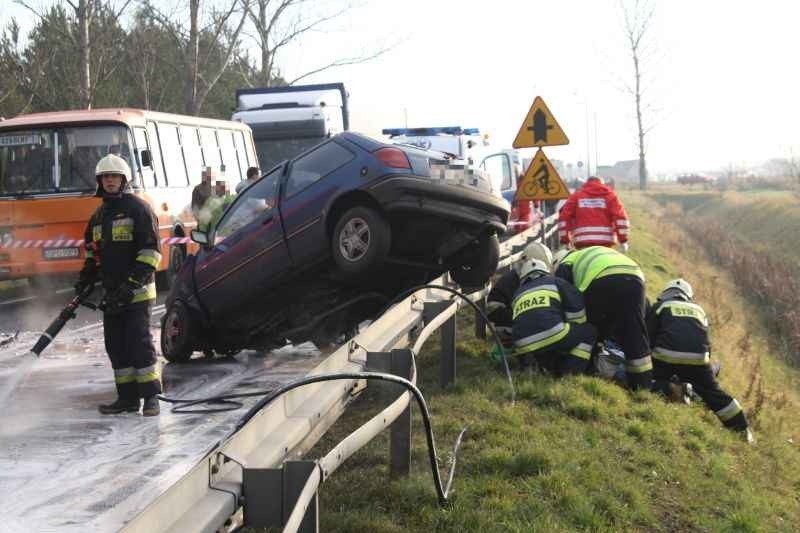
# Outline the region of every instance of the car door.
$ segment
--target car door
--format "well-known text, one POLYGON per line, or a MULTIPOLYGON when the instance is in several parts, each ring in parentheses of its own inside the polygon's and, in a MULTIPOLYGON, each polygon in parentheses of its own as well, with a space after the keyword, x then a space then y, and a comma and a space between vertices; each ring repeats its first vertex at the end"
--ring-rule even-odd
POLYGON ((214 246, 205 248, 199 253, 195 268, 196 288, 199 299, 208 311, 213 322, 225 321, 232 328, 249 326, 253 319, 250 312, 254 303, 263 302, 261 297, 287 276, 290 271, 291 263, 276 204, 277 183, 284 167, 279 167, 245 190, 227 210, 209 236, 214 246))
MULTIPOLYGON (((355 153, 334 140, 329 140, 295 159, 289 168, 282 190, 281 213, 290 254, 293 262, 299 269, 309 266, 325 258, 329 252, 330 246, 325 224, 324 210, 338 190, 347 186, 348 175, 336 171, 341 169, 355 158, 355 153)), ((358 171, 354 169, 352 179, 359 179, 358 171)))

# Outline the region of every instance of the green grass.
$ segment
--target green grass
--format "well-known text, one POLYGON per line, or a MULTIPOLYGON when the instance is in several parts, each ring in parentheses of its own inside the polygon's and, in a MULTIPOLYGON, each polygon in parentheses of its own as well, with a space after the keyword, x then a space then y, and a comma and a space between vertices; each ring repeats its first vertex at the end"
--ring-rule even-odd
MULTIPOLYGON (((473 338, 470 313, 459 314, 458 376, 456 385, 445 390, 438 385, 438 343, 433 337, 418 358, 420 385, 430 406, 443 477, 454 440, 463 426, 468 428, 459 456, 453 495, 447 508, 438 507, 430 472, 421 421, 414 408, 412 474, 407 478, 390 482, 388 470, 388 434, 381 435, 347 461, 320 489, 321 530, 346 532, 473 531, 485 532, 574 531, 796 531, 800 529, 800 464, 797 373, 769 357, 764 331, 750 322, 747 299, 739 295, 725 273, 715 269, 669 219, 670 213, 645 196, 631 193, 624 198, 634 224, 631 253, 644 267, 652 297, 669 278, 682 274, 695 282, 700 299, 714 321, 714 356, 724 360, 722 381, 755 418, 757 443, 748 447, 699 404, 688 406, 670 404, 646 392, 634 394, 597 378, 581 377, 558 380, 516 371, 517 403, 511 406, 506 378, 486 358, 488 343, 473 338)), ((387 404, 368 389, 307 457, 321 457, 347 434, 387 404)))

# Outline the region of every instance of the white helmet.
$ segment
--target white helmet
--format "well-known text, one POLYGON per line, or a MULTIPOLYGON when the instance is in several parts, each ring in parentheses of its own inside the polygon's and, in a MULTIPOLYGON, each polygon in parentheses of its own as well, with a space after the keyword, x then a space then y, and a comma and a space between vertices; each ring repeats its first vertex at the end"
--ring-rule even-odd
POLYGON ((691 300, 693 297, 693 289, 691 285, 685 280, 681 278, 677 278, 672 280, 667 283, 662 291, 662 295, 668 291, 679 291, 691 300))
POLYGON ((536 272, 540 272, 542 274, 550 274, 549 266, 543 260, 532 258, 526 258, 515 263, 514 267, 520 279, 521 280, 530 275, 536 272))
POLYGON ((573 250, 565 247, 560 249, 554 254, 552 267, 554 271, 556 270, 561 263, 573 250))
POLYGON ((131 180, 131 171, 127 162, 122 158, 114 154, 108 154, 99 161, 96 166, 95 174, 98 179, 105 174, 119 174, 124 176, 126 184, 131 180))
POLYGON ((524 261, 527 259, 537 259, 545 263, 548 269, 550 268, 553 258, 551 250, 545 245, 539 242, 534 242, 527 244, 523 251, 523 254, 519 260, 524 261))

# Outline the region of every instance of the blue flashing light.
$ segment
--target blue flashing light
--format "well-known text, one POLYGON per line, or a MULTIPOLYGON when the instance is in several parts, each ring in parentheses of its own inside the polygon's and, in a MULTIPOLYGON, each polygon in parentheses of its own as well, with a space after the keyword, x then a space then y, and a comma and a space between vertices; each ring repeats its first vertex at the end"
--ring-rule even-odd
POLYGON ((479 128, 462 128, 459 126, 451 126, 449 127, 432 127, 410 128, 390 128, 382 130, 382 134, 392 137, 401 136, 409 136, 407 137, 420 136, 447 135, 479 135, 479 128))

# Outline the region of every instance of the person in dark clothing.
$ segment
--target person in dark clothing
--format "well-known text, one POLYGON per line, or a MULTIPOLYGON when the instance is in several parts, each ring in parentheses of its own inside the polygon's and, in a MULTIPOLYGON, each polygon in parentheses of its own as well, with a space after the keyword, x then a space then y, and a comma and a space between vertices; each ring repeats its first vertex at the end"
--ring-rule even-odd
POLYGON ((669 394, 669 384, 675 375, 680 381, 691 383, 693 390, 716 415, 725 427, 742 432, 748 442, 753 440, 746 417, 739 402, 721 388, 715 377, 715 372, 710 362, 710 346, 707 317, 702 307, 693 302, 693 287, 684 279, 676 279, 667 283, 659 297, 647 313, 647 326, 652 347, 654 390, 669 394))
POLYGON ((595 328, 586 322, 586 314, 581 294, 569 283, 550 274, 548 265, 537 259, 529 259, 516 264, 521 282, 512 302, 513 323, 512 334, 514 346, 514 354, 523 358, 523 367, 526 362, 535 362, 539 368, 559 376, 586 372, 596 336, 595 328))
POLYGON ((113 367, 118 397, 113 403, 98 406, 102 415, 139 411, 140 399, 144 398, 143 415, 150 416, 160 414, 157 396, 161 391, 156 352, 150 330, 151 306, 156 297, 154 273, 160 261, 157 219, 151 208, 143 201, 126 190, 130 177, 130 168, 125 160, 110 153, 100 160, 96 166, 97 194, 104 200, 90 219, 85 232, 86 260, 75 288, 77 293, 94 284, 100 274, 105 292, 103 317, 105 346, 113 367))
MULTIPOLYGON (((570 251, 563 256, 562 250, 556 254, 556 276, 574 285, 583 295, 586 305, 587 320, 597 328, 599 340, 613 340, 619 343, 625 355, 625 368, 629 388, 650 388, 652 377, 652 362, 650 354, 650 346, 645 323, 645 296, 644 275, 640 267, 630 258, 614 249, 603 246, 592 246, 583 249, 570 251)), ((595 347, 594 356, 600 348, 595 347)))

